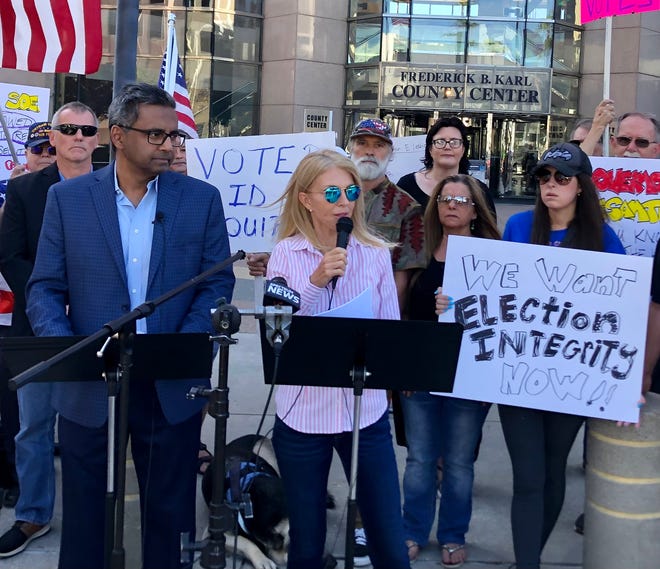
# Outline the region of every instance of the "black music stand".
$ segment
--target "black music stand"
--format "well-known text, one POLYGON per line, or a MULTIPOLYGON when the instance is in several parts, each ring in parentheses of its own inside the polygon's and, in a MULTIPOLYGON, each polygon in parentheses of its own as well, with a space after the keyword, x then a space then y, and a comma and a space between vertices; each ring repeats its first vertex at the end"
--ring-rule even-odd
MULTIPOLYGON (((118 567, 124 564, 123 536, 125 481, 126 444, 116 445, 116 409, 120 383, 125 381, 120 371, 123 354, 120 344, 126 340, 121 332, 117 341, 105 341, 101 338, 93 342, 87 342, 82 349, 48 367, 33 378, 37 382, 82 381, 105 381, 108 389, 108 450, 105 515, 105 556, 109 562, 108 567, 118 567)), ((130 334, 130 381, 138 381, 148 379, 167 380, 209 378, 212 372, 213 347, 208 334, 197 333, 193 334, 130 334), (180 354, 175 358, 165 358, 162 354, 180 354)), ((0 348, 9 371, 15 376, 33 367, 42 364, 66 350, 86 341, 84 336, 66 336, 62 337, 8 337, 0 339, 0 348)), ((127 440, 128 393, 123 393, 119 410, 125 417, 119 417, 119 440, 127 440)))
POLYGON ((353 559, 355 518, 357 510, 356 491, 361 394, 364 388, 421 391, 452 392, 464 326, 456 323, 442 323, 426 321, 407 321, 325 317, 293 316, 288 341, 284 344, 278 362, 266 337, 264 323, 260 322, 263 365, 266 383, 270 383, 277 362, 276 384, 354 388, 354 408, 345 553, 345 569, 353 569, 353 559))

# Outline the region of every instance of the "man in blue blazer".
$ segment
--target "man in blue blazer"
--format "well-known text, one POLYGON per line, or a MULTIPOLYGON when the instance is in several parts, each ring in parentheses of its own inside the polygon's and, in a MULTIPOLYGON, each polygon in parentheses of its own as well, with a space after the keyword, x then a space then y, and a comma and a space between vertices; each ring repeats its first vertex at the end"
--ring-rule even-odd
MULTIPOLYGON (((88 335, 149 299, 153 299, 230 256, 220 192, 203 182, 168 171, 176 146, 183 143, 172 98, 162 90, 146 84, 128 84, 112 102, 108 112, 110 139, 116 151, 116 161, 100 171, 55 185, 49 192, 35 266, 27 288, 27 313, 36 336, 88 335)), ((194 536, 197 459, 203 401, 185 399, 189 388, 200 381, 160 381, 156 379, 132 382, 130 389, 129 429, 132 453, 140 488, 143 565, 145 569, 179 569, 181 536, 194 536)), ((58 383, 54 391, 54 405, 60 414, 59 437, 61 450, 63 517, 59 569, 84 569, 104 566, 104 502, 106 479, 107 392, 101 380, 75 383, 58 383)), ((137 322, 137 333, 212 332, 210 311, 218 297, 230 299, 235 280, 230 267, 161 305, 152 315, 137 322)), ((157 357, 176 358, 183 354, 167 353, 157 357)))

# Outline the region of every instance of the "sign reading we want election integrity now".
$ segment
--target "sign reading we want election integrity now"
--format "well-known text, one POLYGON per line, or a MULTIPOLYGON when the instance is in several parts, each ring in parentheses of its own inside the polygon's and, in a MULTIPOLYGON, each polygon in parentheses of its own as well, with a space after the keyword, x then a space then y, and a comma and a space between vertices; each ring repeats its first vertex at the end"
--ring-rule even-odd
POLYGON ((273 203, 280 198, 295 168, 306 154, 322 148, 335 149, 335 132, 318 132, 313 133, 268 135, 199 139, 193 139, 186 142, 188 171, 190 175, 213 184, 221 192, 231 251, 235 252, 240 249, 250 252, 271 251, 277 231, 280 204, 273 203))
POLYGON ((609 419, 636 422, 641 388, 652 260, 648 258, 465 237, 450 236, 442 291, 455 299, 454 308, 440 317, 441 322, 457 321, 465 326, 452 396, 468 399, 609 419))
POLYGON ((660 237, 660 160, 654 159, 590 157, 593 168, 593 179, 599 191, 601 202, 610 219, 610 224, 624 245, 628 255, 653 256, 657 242, 660 237))

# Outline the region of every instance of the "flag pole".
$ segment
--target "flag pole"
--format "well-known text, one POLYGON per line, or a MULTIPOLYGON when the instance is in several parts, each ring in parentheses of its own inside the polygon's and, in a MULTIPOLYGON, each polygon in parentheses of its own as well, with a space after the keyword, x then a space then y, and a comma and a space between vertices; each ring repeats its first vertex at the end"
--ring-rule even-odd
MULTIPOLYGON (((610 85, 611 63, 612 30, 612 16, 607 16, 605 24, 605 35, 604 58, 603 83, 603 99, 610 99, 610 85)), ((603 150, 603 156, 608 157, 609 155, 609 126, 604 129, 602 142, 603 150)))
POLYGON ((178 61, 178 52, 175 28, 176 15, 172 13, 169 13, 168 18, 168 30, 165 57, 165 70, 163 84, 163 89, 168 93, 173 95, 175 88, 176 77, 178 61))
POLYGON ((117 6, 116 39, 113 84, 113 99, 126 84, 136 80, 137 42, 139 11, 139 0, 117 0, 117 6))
POLYGON ((15 165, 19 164, 18 157, 7 125, 4 114, 0 107, 0 123, 13 161, 15 165))

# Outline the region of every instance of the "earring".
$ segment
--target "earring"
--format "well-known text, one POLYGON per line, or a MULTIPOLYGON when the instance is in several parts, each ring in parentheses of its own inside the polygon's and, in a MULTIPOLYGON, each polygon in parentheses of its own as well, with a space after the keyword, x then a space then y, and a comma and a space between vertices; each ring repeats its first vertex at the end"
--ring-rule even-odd
POLYGON ((473 219, 470 223, 470 231, 473 232, 475 228, 475 222, 473 219))

